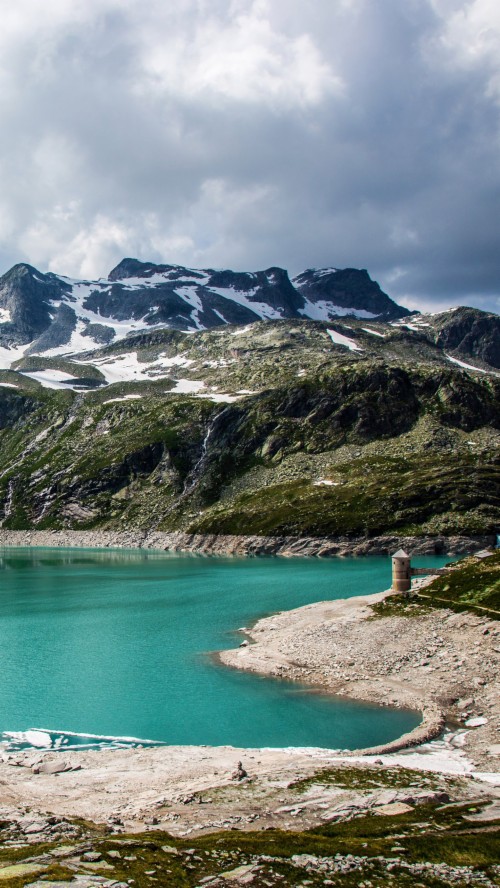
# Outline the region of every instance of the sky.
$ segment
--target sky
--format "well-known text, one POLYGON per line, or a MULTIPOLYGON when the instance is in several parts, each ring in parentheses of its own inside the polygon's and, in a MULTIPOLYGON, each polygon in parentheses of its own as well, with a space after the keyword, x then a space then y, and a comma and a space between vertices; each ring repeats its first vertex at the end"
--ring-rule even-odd
POLYGON ((397 302, 422 310, 437 310, 462 303, 500 312, 500 5, 497 0, 269 0, 51 0, 17 0, 3 9, 0 36, 0 274, 17 262, 28 262, 41 270, 88 278, 104 277, 124 256, 165 263, 253 270, 279 265, 294 275, 309 267, 364 267, 397 302))

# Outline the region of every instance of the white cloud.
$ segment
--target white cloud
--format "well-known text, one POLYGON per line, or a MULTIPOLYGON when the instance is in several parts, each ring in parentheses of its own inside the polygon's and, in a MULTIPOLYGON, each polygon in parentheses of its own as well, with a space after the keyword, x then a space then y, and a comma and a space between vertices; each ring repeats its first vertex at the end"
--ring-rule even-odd
POLYGON ((467 2, 451 2, 447 0, 432 0, 432 5, 442 20, 442 27, 433 44, 433 51, 438 45, 442 51, 438 56, 439 61, 448 65, 460 67, 470 71, 487 69, 488 73, 486 80, 487 89, 493 93, 500 99, 500 6, 496 0, 467 0, 467 2))
POLYGON ((310 265, 367 266, 397 299, 495 300, 499 289, 496 235, 500 184, 498 100, 500 96, 500 7, 491 0, 275 0, 148 0, 57 0, 45 5, 36 0, 20 0, 4 9, 0 37, 0 258, 3 268, 22 260, 69 275, 102 276, 126 254, 145 259, 250 269, 279 263, 295 273, 310 265))
POLYGON ((163 25, 159 30, 157 18, 146 17, 141 28, 141 62, 145 77, 140 79, 137 88, 142 91, 155 90, 168 97, 182 97, 207 101, 259 102, 282 108, 315 105, 330 93, 341 90, 341 81, 334 74, 329 63, 323 58, 309 33, 299 33, 292 36, 270 22, 268 3, 258 1, 251 3, 231 3, 228 10, 207 9, 203 3, 203 15, 186 16, 180 24, 175 13, 164 11, 161 17, 163 25), (176 27, 170 27, 174 18, 176 27))

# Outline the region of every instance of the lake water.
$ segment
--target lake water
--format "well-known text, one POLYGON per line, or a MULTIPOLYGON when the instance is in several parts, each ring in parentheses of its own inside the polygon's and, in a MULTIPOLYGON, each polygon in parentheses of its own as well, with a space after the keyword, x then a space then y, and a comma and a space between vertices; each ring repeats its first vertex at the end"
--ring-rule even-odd
MULTIPOLYGON (((12 748, 38 745, 98 744, 111 742, 87 737, 136 738, 171 744, 230 744, 238 746, 314 746, 332 748, 354 748, 386 742, 413 728, 419 721, 419 714, 354 703, 309 692, 302 686, 242 673, 217 665, 210 652, 238 645, 243 637, 234 630, 265 614, 325 599, 335 599, 381 591, 390 585, 389 558, 343 559, 215 558, 120 550, 1 549, 0 558, 0 732, 12 748), (49 731, 51 736, 31 733, 34 729, 49 731)), ((414 564, 441 565, 447 560, 425 557, 414 564)))

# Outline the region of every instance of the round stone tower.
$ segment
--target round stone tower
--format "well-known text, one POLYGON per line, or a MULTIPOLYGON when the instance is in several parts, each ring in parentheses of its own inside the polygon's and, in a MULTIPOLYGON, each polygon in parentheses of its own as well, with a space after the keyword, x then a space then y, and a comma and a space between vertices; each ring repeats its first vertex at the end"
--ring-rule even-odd
POLYGON ((411 562, 408 554, 404 550, 400 549, 392 556, 392 589, 397 592, 408 592, 411 588, 411 562))

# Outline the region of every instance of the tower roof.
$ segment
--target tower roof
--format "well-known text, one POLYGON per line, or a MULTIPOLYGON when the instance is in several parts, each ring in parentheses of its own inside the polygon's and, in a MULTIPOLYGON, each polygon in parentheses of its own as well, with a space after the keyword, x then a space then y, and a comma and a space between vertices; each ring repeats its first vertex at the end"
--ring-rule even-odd
POLYGON ((399 549, 396 553, 394 553, 392 557, 395 558, 409 558, 409 556, 403 549, 399 549))

